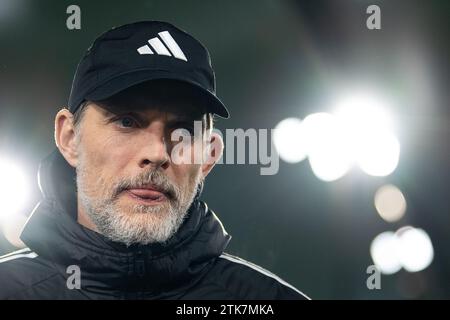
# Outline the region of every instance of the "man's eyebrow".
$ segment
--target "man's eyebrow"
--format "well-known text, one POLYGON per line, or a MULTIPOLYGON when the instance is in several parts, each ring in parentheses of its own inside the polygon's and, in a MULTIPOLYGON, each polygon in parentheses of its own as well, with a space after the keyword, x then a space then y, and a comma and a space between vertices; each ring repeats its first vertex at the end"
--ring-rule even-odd
POLYGON ((102 115, 102 116, 107 117, 114 115, 117 115, 123 113, 119 110, 115 110, 114 108, 107 106, 101 105, 101 107, 99 109, 102 115))
MULTIPOLYGON (((134 117, 138 120, 143 122, 147 122, 148 118, 145 112, 140 112, 136 110, 123 110, 111 108, 101 108, 103 116, 107 117, 123 115, 130 115, 134 117)), ((167 125, 172 127, 177 125, 189 123, 194 123, 194 121, 199 121, 203 122, 204 114, 196 114, 194 115, 179 115, 174 117, 167 120, 167 125)))
POLYGON ((116 110, 112 108, 102 108, 102 112, 103 116, 108 117, 112 116, 125 115, 131 115, 137 118, 141 119, 145 119, 145 114, 141 112, 130 110, 122 110, 118 109, 116 110))

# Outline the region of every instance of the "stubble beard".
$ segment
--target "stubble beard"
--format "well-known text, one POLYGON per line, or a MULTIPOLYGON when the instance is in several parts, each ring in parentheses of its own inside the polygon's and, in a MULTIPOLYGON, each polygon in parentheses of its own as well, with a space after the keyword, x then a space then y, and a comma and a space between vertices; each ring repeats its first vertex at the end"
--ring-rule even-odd
POLYGON ((175 234, 183 222, 190 207, 202 183, 202 178, 200 172, 192 175, 185 186, 180 187, 173 183, 158 169, 149 170, 132 178, 123 178, 110 183, 99 174, 89 186, 87 181, 97 175, 88 169, 86 160, 81 151, 77 170, 77 185, 79 204, 83 206, 85 212, 101 234, 113 241, 123 243, 128 246, 135 244, 165 243, 175 234), (160 204, 155 205, 135 204, 120 205, 122 192, 128 188, 143 186, 149 184, 156 186, 166 192, 167 199, 160 204))

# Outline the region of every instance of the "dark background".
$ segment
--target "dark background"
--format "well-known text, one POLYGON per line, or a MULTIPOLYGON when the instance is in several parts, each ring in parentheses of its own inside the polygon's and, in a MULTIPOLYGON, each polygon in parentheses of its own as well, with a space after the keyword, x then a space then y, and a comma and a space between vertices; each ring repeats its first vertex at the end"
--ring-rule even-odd
MULTIPOLYGON (((54 149, 53 124, 55 114, 67 101, 74 70, 83 53, 98 35, 111 27, 138 20, 163 20, 171 22, 197 37, 209 48, 217 77, 218 94, 230 109, 232 119, 217 121, 218 128, 272 128, 285 117, 303 117, 312 112, 325 111, 336 91, 364 82, 397 98, 394 111, 401 148, 400 162, 393 174, 382 178, 369 177, 356 169, 335 182, 323 182, 315 177, 306 161, 296 164, 281 163, 278 175, 260 176, 260 165, 219 165, 208 178, 203 198, 218 215, 233 238, 228 251, 269 269, 315 299, 363 299, 450 298, 450 265, 449 154, 449 47, 448 40, 450 1, 386 1, 343 0, 277 1, 273 0, 243 1, 61 1, 0 0, 0 153, 21 161, 32 183, 33 196, 23 212, 29 213, 39 200, 39 190, 35 179, 39 161, 54 149), (417 273, 400 272, 382 278, 382 290, 368 290, 366 268, 373 263, 369 251, 371 241, 379 233, 389 230, 394 231, 405 225, 417 226, 427 231, 433 243, 435 257, 429 268, 417 273), (408 211, 403 219, 392 225, 379 218, 373 205, 373 194, 384 183, 393 183, 401 189, 408 203, 408 211), (381 7, 382 30, 366 29, 366 7, 375 3, 381 7), (82 29, 71 31, 66 28, 66 7, 72 4, 80 5, 82 29)), ((9 252, 14 248, 0 236, 0 253, 9 252)))

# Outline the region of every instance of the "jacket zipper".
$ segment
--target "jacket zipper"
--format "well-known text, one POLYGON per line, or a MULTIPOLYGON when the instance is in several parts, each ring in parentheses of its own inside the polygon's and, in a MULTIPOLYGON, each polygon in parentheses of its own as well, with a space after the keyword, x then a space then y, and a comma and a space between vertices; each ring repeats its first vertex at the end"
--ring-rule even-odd
POLYGON ((138 251, 136 255, 135 262, 135 271, 136 275, 140 278, 143 278, 145 275, 146 268, 145 263, 145 258, 143 253, 141 252, 143 251, 138 251))
POLYGON ((137 295, 136 299, 142 299, 144 298, 144 294, 143 292, 145 287, 145 283, 143 280, 144 276, 145 278, 146 268, 145 254, 141 251, 136 252, 135 261, 135 273, 137 277, 138 280, 138 284, 141 288, 141 290, 137 291, 136 294, 137 295))

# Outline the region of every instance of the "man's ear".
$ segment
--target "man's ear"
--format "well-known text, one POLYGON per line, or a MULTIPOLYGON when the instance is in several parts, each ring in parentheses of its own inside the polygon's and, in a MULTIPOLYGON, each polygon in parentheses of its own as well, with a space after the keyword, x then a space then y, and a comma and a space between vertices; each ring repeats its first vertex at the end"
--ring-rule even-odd
POLYGON ((202 170, 203 178, 207 178, 206 177, 221 157, 223 153, 224 144, 222 136, 218 133, 213 131, 208 138, 207 144, 204 150, 204 161, 202 165, 202 170))
POLYGON ((68 163, 73 167, 76 167, 78 162, 77 144, 75 132, 73 124, 73 115, 69 110, 65 108, 60 110, 57 114, 55 118, 55 139, 56 145, 59 150, 68 163))

